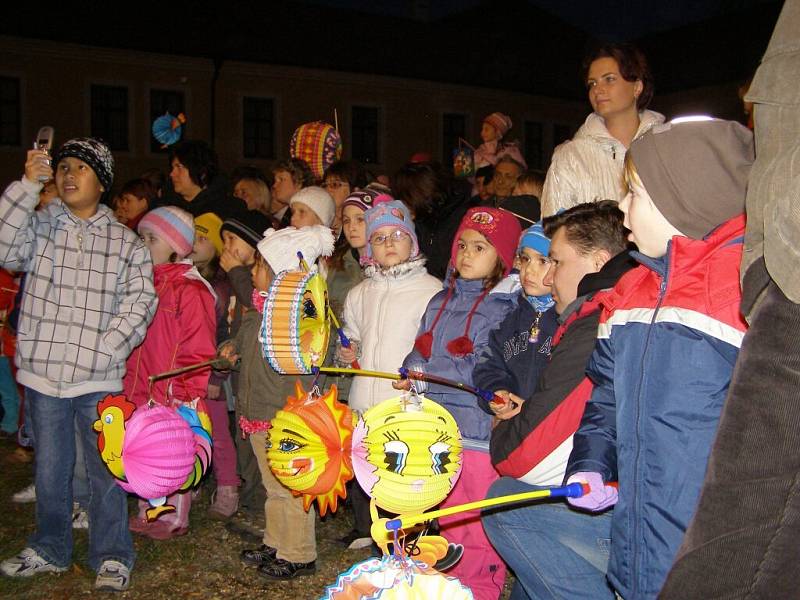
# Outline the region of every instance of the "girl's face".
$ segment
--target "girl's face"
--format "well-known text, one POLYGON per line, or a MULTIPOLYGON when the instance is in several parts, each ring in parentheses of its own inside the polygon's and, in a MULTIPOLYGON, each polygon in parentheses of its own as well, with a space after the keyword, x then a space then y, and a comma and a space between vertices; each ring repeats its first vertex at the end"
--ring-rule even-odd
POLYGON ((481 280, 491 276, 497 265, 499 258, 495 249, 482 234, 472 229, 466 229, 460 235, 457 245, 457 252, 455 260, 455 267, 461 278, 468 280, 481 280))
POLYGON ((587 79, 588 96, 594 112, 604 118, 612 117, 632 111, 637 112, 636 101, 643 88, 642 82, 638 80, 633 82, 626 81, 620 73, 617 61, 610 57, 601 57, 592 62, 589 69, 587 79))
POLYGON ((388 268, 410 260, 413 243, 409 235, 405 232, 393 226, 389 225, 381 227, 374 231, 370 239, 371 248, 373 257, 378 264, 383 268, 388 268))
POLYGON ((174 252, 171 246, 165 241, 150 231, 144 231, 141 235, 143 241, 150 252, 153 265, 165 264, 171 262, 170 259, 174 252))
POLYGON ((488 123, 484 122, 482 126, 480 135, 483 142, 488 143, 492 141, 497 140, 499 137, 497 130, 493 126, 488 123))
POLYGON ((544 256, 532 248, 523 248, 518 256, 518 267, 520 271, 520 282, 526 294, 530 296, 543 296, 551 293, 551 286, 544 284, 543 280, 549 269, 550 262, 548 257, 544 256))
POLYGON ((290 225, 298 229, 315 225, 322 225, 322 222, 315 212, 306 205, 300 202, 294 202, 291 206, 291 215, 290 225))
POLYGON ((366 228, 364 216, 365 212, 356 206, 350 205, 344 207, 343 212, 343 232, 350 246, 360 251, 366 246, 366 228))
POLYGON ((235 234, 227 230, 222 231, 223 246, 224 250, 230 254, 243 265, 252 265, 255 255, 255 249, 235 234))
POLYGON ((251 278, 254 288, 259 291, 266 292, 268 291, 272 280, 272 272, 265 260, 259 256, 256 259, 251 268, 251 278))
POLYGON ((196 232, 193 250, 189 257, 194 263, 207 263, 213 259, 216 255, 216 249, 209 238, 196 232))

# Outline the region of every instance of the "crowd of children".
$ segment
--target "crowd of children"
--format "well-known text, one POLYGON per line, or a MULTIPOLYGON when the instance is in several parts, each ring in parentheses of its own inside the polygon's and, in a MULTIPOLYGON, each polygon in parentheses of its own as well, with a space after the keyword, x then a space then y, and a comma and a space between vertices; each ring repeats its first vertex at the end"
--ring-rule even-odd
MULTIPOLYGON (((212 150, 202 142, 182 142, 170 151, 170 184, 163 190, 141 177, 122 185, 115 213, 106 205, 114 180, 114 158, 102 140, 70 139, 53 154, 29 150, 22 178, 8 186, 0 199, 0 290, 3 342, 0 369, 3 433, 16 434, 24 412, 35 447, 36 528, 22 552, 0 563, 1 574, 13 578, 66 571, 72 561, 73 495, 88 510, 89 558, 99 590, 122 591, 129 588, 135 557, 130 531, 161 541, 189 533, 192 491, 178 491, 166 501, 176 509, 149 521, 144 500, 129 518, 126 496, 100 458, 92 426, 102 396, 121 392, 138 407, 152 401, 170 407, 205 404, 213 426, 213 518, 228 521, 244 508, 264 520, 258 546, 241 552, 241 561, 272 581, 313 574, 317 567, 316 516, 271 473, 266 455, 268 423, 296 391, 295 376, 280 375, 262 356, 265 299, 274 281, 288 272, 308 269, 328 280, 331 308, 348 340, 331 343, 329 360, 377 372, 403 367, 490 390, 495 398, 490 403, 460 388, 405 379, 393 383, 364 375, 340 381, 338 398, 358 414, 400 394, 422 393, 452 413, 463 439, 462 472, 442 507, 565 483, 584 483, 586 495, 560 502, 461 513, 438 519, 439 532, 464 553, 450 570, 479 600, 499 599, 509 565, 517 576, 512 598, 655 598, 665 581, 697 505, 712 444, 747 325, 740 312, 739 268, 745 229, 745 194, 754 152, 751 132, 733 121, 708 120, 656 123, 632 140, 623 164, 626 194, 621 202, 589 198, 523 229, 526 218, 476 196, 459 202, 446 244, 432 233, 424 242, 436 252, 444 281, 430 274, 417 228, 444 199, 393 197, 391 188, 373 181, 352 161, 333 163, 321 181, 296 157, 276 165, 271 192, 258 170, 241 171, 233 188, 222 178, 212 150), (150 376, 216 359, 228 362, 153 382, 150 376), (43 182, 54 179, 57 198, 39 203, 43 182)), ((492 166, 520 153, 504 140, 511 118, 495 112, 484 120, 478 167, 492 166)), ((370 546, 370 497, 353 481, 348 493, 355 524, 343 543, 370 546)), ((537 177, 521 177, 519 194, 539 194, 537 177)), ((421 170, 406 166, 399 190, 421 170)), ((298 377, 307 390, 314 377, 298 377)))

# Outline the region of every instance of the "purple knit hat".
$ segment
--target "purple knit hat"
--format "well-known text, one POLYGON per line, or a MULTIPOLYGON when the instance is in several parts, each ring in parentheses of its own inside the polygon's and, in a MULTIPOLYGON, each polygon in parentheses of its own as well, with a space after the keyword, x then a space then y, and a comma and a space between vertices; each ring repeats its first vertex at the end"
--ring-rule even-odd
POLYGON ((158 207, 147 213, 140 221, 137 229, 140 234, 149 231, 166 242, 176 253, 179 258, 184 258, 192 252, 195 233, 194 220, 191 214, 175 206, 158 207))
POLYGON ((403 231, 410 236, 412 242, 411 259, 419 255, 419 247, 414 224, 408 209, 401 200, 393 200, 387 195, 383 195, 376 198, 372 208, 366 211, 364 216, 366 225, 366 237, 368 241, 362 261, 368 264, 373 262, 370 239, 376 230, 382 227, 391 226, 403 231))

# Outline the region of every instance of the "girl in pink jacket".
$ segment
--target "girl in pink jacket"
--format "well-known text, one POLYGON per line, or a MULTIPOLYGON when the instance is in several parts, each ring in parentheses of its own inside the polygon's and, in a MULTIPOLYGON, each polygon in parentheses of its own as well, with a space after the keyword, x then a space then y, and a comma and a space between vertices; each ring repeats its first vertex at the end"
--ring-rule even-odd
MULTIPOLYGON (((173 378, 157 381, 150 391, 148 380, 150 376, 212 359, 216 355, 215 340, 216 318, 214 293, 186 256, 191 253, 194 240, 194 220, 188 212, 172 206, 156 208, 144 216, 138 226, 138 230, 150 252, 154 267, 154 284, 158 298, 158 307, 143 342, 132 352, 127 362, 127 370, 123 383, 126 397, 140 407, 151 398, 162 405, 173 406, 199 399, 206 400, 210 369, 197 370, 173 378)), ((167 501, 176 507, 176 511, 162 516, 152 523, 148 523, 145 516, 146 503, 140 502, 139 515, 130 519, 131 530, 155 539, 167 539, 188 532, 188 519, 191 502, 191 492, 172 495, 167 501)))

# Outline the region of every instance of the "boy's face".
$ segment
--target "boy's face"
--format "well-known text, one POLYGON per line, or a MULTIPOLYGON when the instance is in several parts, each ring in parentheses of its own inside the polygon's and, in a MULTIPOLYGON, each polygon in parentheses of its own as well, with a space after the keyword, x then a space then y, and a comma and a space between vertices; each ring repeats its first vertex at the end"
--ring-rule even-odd
POLYGON ((321 225, 323 224, 315 212, 306 205, 300 202, 295 201, 291 206, 291 214, 290 225, 298 229, 315 225, 321 225))
POLYGON ((634 242, 642 254, 655 258, 665 256, 667 249, 667 244, 674 235, 684 235, 670 224, 655 205, 644 187, 637 182, 630 182, 629 191, 619 205, 620 210, 625 214, 624 224, 631 232, 628 237, 629 241, 634 242))
POLYGON ((242 179, 236 183, 233 192, 233 196, 238 198, 244 201, 248 210, 259 210, 263 207, 260 206, 259 190, 258 185, 255 181, 247 179, 242 179))
POLYGON ((264 292, 268 292, 272 279, 272 272, 265 260, 258 258, 253 264, 251 270, 251 279, 254 289, 264 292))
POLYGON ((412 241, 409 235, 405 232, 390 225, 376 229, 373 233, 370 239, 371 249, 373 257, 378 264, 384 268, 388 268, 400 264, 409 260, 412 249, 412 241))
POLYGON ((255 255, 255 249, 235 234, 228 230, 223 230, 222 235, 224 252, 228 252, 239 262, 244 265, 252 265, 255 255))
POLYGON ((119 198, 117 208, 121 216, 128 220, 133 219, 147 210, 148 206, 147 200, 144 198, 139 198, 132 194, 126 193, 119 198))
POLYGON ((560 315, 577 297, 578 285, 585 275, 599 271, 604 261, 599 261, 593 254, 587 255, 581 254, 568 240, 565 227, 561 227, 555 233, 552 238, 549 252, 550 266, 543 280, 543 284, 551 286, 551 292, 556 305, 556 310, 560 315))
POLYGON ((520 282, 526 294, 530 296, 543 296, 551 293, 551 285, 544 285, 544 278, 549 270, 550 264, 548 257, 544 256, 534 249, 525 247, 521 250, 518 257, 520 274, 520 282))
POLYGON ((41 209, 47 206, 54 198, 58 197, 58 191, 54 180, 49 180, 45 182, 39 195, 39 203, 36 209, 41 209))
POLYGON ((283 170, 277 170, 274 174, 274 182, 272 188, 272 204, 271 211, 273 214, 289 204, 289 199, 302 187, 294 182, 290 173, 283 170))
POLYGON ((81 218, 91 217, 95 213, 102 194, 106 191, 92 168, 82 160, 74 157, 65 157, 59 161, 56 170, 55 181, 59 196, 67 207, 77 216, 81 218))

